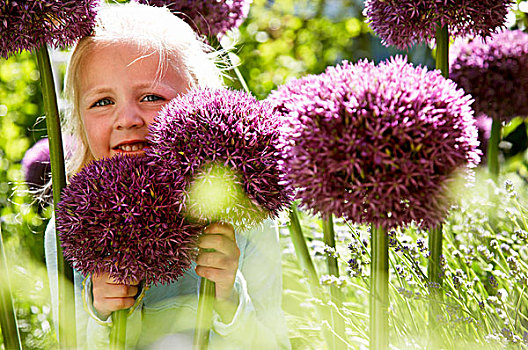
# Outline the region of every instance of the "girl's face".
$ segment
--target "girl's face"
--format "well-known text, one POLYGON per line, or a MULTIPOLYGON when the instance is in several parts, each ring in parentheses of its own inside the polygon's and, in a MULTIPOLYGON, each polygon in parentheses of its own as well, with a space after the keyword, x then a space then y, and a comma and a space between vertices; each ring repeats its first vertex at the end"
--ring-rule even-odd
POLYGON ((163 105, 189 89, 189 82, 168 65, 160 78, 158 73, 159 57, 157 53, 146 56, 142 54, 135 45, 125 44, 115 44, 92 48, 83 59, 78 80, 79 106, 89 148, 94 158, 111 157, 119 153, 124 154, 142 154, 146 145, 147 128, 163 105))

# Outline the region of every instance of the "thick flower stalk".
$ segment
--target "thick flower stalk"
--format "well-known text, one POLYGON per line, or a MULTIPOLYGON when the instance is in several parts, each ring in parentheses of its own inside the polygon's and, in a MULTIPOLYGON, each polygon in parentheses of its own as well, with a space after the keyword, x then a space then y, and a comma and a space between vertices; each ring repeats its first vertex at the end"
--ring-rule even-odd
POLYGON ((4 247, 2 236, 1 226, 0 229, 0 329, 2 334, 4 347, 7 349, 22 350, 22 345, 17 323, 16 311, 15 311, 9 279, 9 270, 4 247))
POLYGON ((63 197, 58 206, 57 225, 65 257, 84 275, 108 272, 112 278, 121 283, 133 280, 144 281, 146 285, 167 284, 181 276, 190 265, 196 253, 196 240, 202 226, 189 223, 180 215, 184 196, 183 177, 174 174, 169 181, 156 173, 155 168, 149 165, 150 158, 144 157, 116 156, 110 159, 103 159, 91 162, 72 178, 70 184, 63 190, 63 197))
POLYGON ((170 174, 174 168, 180 168, 189 183, 190 192, 203 192, 203 186, 212 181, 225 188, 224 192, 218 194, 219 200, 227 204, 216 208, 214 216, 209 216, 210 211, 198 206, 200 201, 189 200, 188 212, 197 219, 204 222, 215 220, 226 220, 237 226, 251 226, 270 216, 274 217, 289 203, 292 192, 281 183, 278 148, 280 120, 269 105, 258 101, 247 93, 223 89, 214 90, 206 89, 196 89, 168 103, 159 114, 150 129, 150 140, 153 146, 147 152, 156 162, 160 168, 160 173, 170 174), (227 195, 231 200, 221 198, 227 195))
POLYGON ((436 71, 410 65, 401 56, 379 65, 363 61, 354 65, 346 62, 339 66, 329 68, 321 75, 312 75, 286 84, 270 95, 269 99, 284 116, 287 125, 282 146, 285 181, 290 187, 298 189, 297 196, 305 208, 321 214, 323 218, 333 215, 359 223, 370 223, 373 228, 372 240, 373 252, 371 330, 382 333, 372 335, 370 348, 383 349, 388 341, 386 330, 388 291, 387 229, 414 221, 427 227, 434 227, 443 220, 449 207, 447 188, 456 170, 463 166, 475 167, 479 160, 477 133, 471 108, 471 98, 436 71))
MULTIPOLYGON (((66 185, 60 126, 56 97, 51 65, 47 45, 57 47, 69 45, 79 38, 90 33, 94 24, 96 12, 100 0, 0 0, 0 56, 7 58, 9 54, 17 53, 23 50, 36 51, 36 55, 40 74, 50 149, 53 189, 53 200, 55 205, 60 201, 61 189, 66 185)), ((75 312, 64 306, 66 301, 73 300, 74 296, 73 288, 64 283, 64 277, 69 279, 73 278, 73 270, 65 264, 60 245, 57 248, 57 265, 59 277, 59 325, 67 325, 75 330, 75 312)), ((61 348, 76 348, 76 335, 62 332, 58 329, 57 334, 61 348)))
POLYGON ((47 44, 54 47, 68 46, 74 43, 77 39, 90 33, 95 21, 96 10, 99 0, 1 0, 0 4, 0 56, 6 58, 10 54, 19 52, 23 50, 33 51, 47 44))
POLYGON ((450 34, 457 37, 470 36, 478 36, 487 37, 505 24, 505 19, 508 9, 514 2, 513 0, 452 0, 434 1, 412 0, 365 0, 365 12, 367 19, 375 33, 381 38, 384 45, 391 45, 403 49, 424 41, 433 41, 438 28, 447 27, 450 34))
POLYGON ((247 17, 252 0, 209 0, 205 1, 185 0, 133 0, 136 2, 156 6, 165 6, 175 14, 179 16, 187 22, 201 34, 210 37, 222 36, 228 31, 241 25, 247 17))

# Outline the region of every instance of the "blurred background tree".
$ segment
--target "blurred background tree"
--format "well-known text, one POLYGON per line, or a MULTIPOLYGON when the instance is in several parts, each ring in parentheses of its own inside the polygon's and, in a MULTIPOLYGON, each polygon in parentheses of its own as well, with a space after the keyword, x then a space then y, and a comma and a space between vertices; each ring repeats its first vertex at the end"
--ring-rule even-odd
MULTIPOLYGON (((336 64, 343 60, 355 61, 365 58, 378 61, 401 52, 381 46, 380 41, 369 28, 362 14, 363 0, 307 0, 301 1, 287 0, 277 1, 255 0, 252 5, 249 17, 241 27, 230 35, 237 46, 234 50, 240 58, 240 69, 251 91, 259 98, 265 98, 269 92, 289 79, 309 74, 320 74, 327 66, 336 64)), ((430 65, 434 65, 429 48, 420 45, 407 54, 414 62, 430 65)), ((240 87, 234 82, 234 87, 240 87)))

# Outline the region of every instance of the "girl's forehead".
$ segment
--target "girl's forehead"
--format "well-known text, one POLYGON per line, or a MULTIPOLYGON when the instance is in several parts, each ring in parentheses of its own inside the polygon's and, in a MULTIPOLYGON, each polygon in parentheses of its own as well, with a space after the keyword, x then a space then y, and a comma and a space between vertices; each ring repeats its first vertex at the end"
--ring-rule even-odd
POLYGON ((81 65, 88 73, 96 69, 108 69, 111 67, 127 72, 126 71, 133 69, 145 70, 145 74, 151 73, 156 70, 156 76, 159 78, 167 74, 175 74, 183 76, 189 76, 184 65, 180 63, 180 59, 174 54, 167 52, 161 52, 157 49, 152 47, 135 43, 119 42, 121 43, 95 43, 87 49, 81 59, 81 65))
POLYGON ((158 51, 152 49, 148 50, 133 44, 117 43, 114 45, 95 45, 88 50, 82 58, 80 71, 77 80, 78 88, 84 91, 89 90, 94 86, 119 84, 142 85, 175 84, 188 86, 189 78, 190 74, 188 74, 176 64, 175 60, 160 54, 158 51))

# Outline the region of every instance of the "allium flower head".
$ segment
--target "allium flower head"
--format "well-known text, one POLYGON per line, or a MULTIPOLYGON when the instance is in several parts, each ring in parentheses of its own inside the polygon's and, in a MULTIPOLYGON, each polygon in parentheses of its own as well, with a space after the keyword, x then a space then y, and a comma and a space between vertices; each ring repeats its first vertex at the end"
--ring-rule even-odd
POLYGON ((224 34, 229 30, 240 26, 247 16, 252 0, 203 0, 199 1, 193 0, 133 0, 136 2, 160 7, 165 6, 172 12, 177 15, 190 24, 192 28, 197 28, 199 33, 203 35, 215 36, 224 34))
POLYGON ((45 44, 55 47, 72 45, 77 39, 90 33, 95 21, 96 9, 100 0, 0 0, 0 56, 7 58, 10 53, 15 53, 25 50, 31 51, 45 44))
MULTIPOLYGON (((21 162, 26 182, 31 189, 36 189, 41 187, 49 181, 51 177, 50 155, 49 148, 49 142, 48 138, 43 138, 35 143, 32 147, 27 150, 21 162)), ((71 152, 74 145, 69 137, 64 137, 63 147, 65 152, 66 159, 71 152)))
POLYGON ((497 34, 486 40, 474 39, 470 41, 456 41, 451 48, 451 70, 450 77, 476 100, 473 106, 477 116, 483 114, 500 121, 508 121, 517 116, 528 117, 528 34, 518 30, 512 31, 508 30, 497 34))
POLYGON ((364 61, 354 64, 346 62, 339 66, 328 68, 323 74, 308 76, 281 86, 268 98, 284 116, 288 131, 282 142, 286 180, 290 186, 297 189, 297 195, 304 207, 326 216, 332 214, 361 223, 370 223, 387 228, 415 221, 427 225, 434 225, 442 221, 449 205, 445 188, 457 168, 465 164, 472 166, 479 162, 477 134, 469 97, 451 81, 442 77, 438 71, 429 71, 425 68, 411 66, 401 56, 377 65, 364 61))
POLYGON ((178 278, 190 265, 196 253, 196 239, 200 232, 201 226, 189 223, 180 214, 183 196, 183 178, 173 175, 170 183, 156 173, 155 168, 149 165, 150 160, 146 157, 116 156, 110 159, 103 159, 91 162, 72 178, 70 184, 64 189, 61 201, 58 205, 57 226, 65 256, 77 270, 84 274, 107 272, 118 281, 143 280, 147 285, 168 283, 178 278))
POLYGON ((409 0, 365 0, 365 15, 375 33, 381 38, 384 45, 392 45, 402 49, 423 41, 434 41, 437 26, 448 26, 450 34, 458 37, 469 36, 479 36, 486 37, 504 25, 509 6, 513 4, 513 0, 409 0))
MULTIPOLYGON (((223 89, 214 90, 204 89, 196 89, 173 100, 163 108, 152 125, 149 136, 152 146, 147 152, 156 162, 160 168, 159 173, 168 174, 175 168, 180 168, 189 182, 189 188, 193 189, 196 183, 218 182, 219 176, 216 169, 220 166, 228 170, 222 176, 225 196, 235 196, 225 203, 237 203, 224 209, 223 219, 235 225, 242 226, 254 224, 269 216, 275 216, 289 201, 291 194, 280 181, 279 162, 277 145, 279 138, 279 119, 268 104, 260 102, 243 92, 223 89), (241 197, 237 188, 241 188, 246 195, 241 197)), ((211 221, 210 217, 198 215, 197 219, 211 221)), ((197 208, 190 208, 190 212, 199 213, 204 211, 197 208)), ((198 201, 190 199, 190 204, 198 201)))
POLYGON ((51 172, 48 138, 45 138, 38 141, 30 148, 26 152, 21 162, 26 182, 31 189, 35 189, 44 185, 50 178, 51 172))

